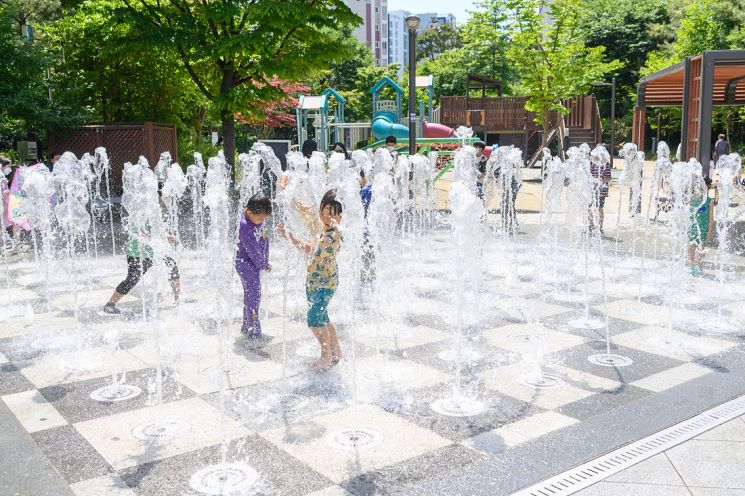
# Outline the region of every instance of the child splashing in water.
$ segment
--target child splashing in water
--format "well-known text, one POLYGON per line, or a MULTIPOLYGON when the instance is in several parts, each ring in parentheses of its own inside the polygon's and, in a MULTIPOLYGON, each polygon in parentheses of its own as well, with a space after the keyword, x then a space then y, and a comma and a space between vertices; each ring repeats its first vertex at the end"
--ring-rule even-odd
POLYGON ((688 248, 689 266, 688 273, 694 276, 699 276, 703 275, 702 262, 705 244, 712 241, 714 223, 713 218, 714 214, 712 201, 708 194, 708 191, 711 185, 711 179, 705 178, 705 182, 698 191, 694 190, 690 205, 691 213, 691 225, 689 231, 689 244, 688 248))
MULTIPOLYGON (((336 198, 336 190, 330 190, 324 194, 320 204, 319 215, 323 228, 315 245, 298 240, 292 233, 286 233, 292 243, 304 251, 309 257, 306 280, 306 293, 309 305, 307 316, 308 325, 318 341, 321 349, 320 358, 313 363, 312 367, 318 370, 326 370, 338 363, 342 355, 335 327, 330 321, 327 308, 338 286, 338 269, 336 257, 341 243, 341 234, 337 227, 341 219, 342 205, 336 198)), ((284 227, 280 225, 280 234, 285 235, 284 227)))

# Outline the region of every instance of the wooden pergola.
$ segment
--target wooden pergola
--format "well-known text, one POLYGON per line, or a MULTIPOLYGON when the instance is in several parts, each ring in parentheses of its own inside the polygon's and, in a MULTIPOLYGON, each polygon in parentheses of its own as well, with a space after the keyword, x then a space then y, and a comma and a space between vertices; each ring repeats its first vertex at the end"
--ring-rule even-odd
POLYGON ((718 50, 716 51, 705 51, 698 55, 690 57, 679 63, 641 79, 638 86, 637 101, 633 116, 632 141, 643 150, 645 134, 646 112, 647 107, 668 106, 682 106, 681 154, 684 159, 697 158, 707 172, 711 155, 712 109, 714 105, 745 105, 745 50, 718 50))

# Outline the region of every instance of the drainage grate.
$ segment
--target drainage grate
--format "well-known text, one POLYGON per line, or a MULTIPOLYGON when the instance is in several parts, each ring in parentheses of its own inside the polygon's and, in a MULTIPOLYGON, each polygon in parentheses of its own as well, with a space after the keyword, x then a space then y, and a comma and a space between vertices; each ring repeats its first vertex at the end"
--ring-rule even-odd
POLYGON ((745 413, 745 394, 680 423, 609 453, 551 478, 511 494, 511 496, 568 496, 588 487, 651 457, 697 436, 745 413))

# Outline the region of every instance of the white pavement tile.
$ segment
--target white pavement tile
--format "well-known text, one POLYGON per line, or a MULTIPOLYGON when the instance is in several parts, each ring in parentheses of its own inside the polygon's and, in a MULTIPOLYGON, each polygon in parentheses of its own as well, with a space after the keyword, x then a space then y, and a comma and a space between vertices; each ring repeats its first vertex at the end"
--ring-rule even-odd
POLYGON ((221 419, 219 411, 198 397, 185 400, 173 402, 82 422, 74 425, 84 438, 117 470, 180 454, 220 443, 223 439, 230 440, 249 434, 248 429, 230 418, 221 419), (179 434, 167 439, 152 441, 141 440, 134 436, 133 430, 142 424, 155 421, 175 421, 183 429, 179 434), (224 422, 224 436, 221 436, 220 422, 224 422))
POLYGON ((31 390, 3 396, 2 399, 27 431, 31 433, 65 425, 68 423, 52 404, 48 403, 38 390, 31 390))
MULTIPOLYGON (((219 341, 217 336, 210 336, 197 332, 186 332, 182 335, 171 333, 161 339, 161 363, 171 367, 176 371, 175 378, 180 382, 199 394, 206 394, 220 390, 223 374, 218 372, 219 360, 219 341)), ((227 388, 241 387, 280 378, 282 373, 281 365, 270 360, 252 361, 234 351, 234 339, 224 339, 223 348, 223 365, 227 373, 227 388)), ((153 367, 156 363, 156 350, 151 341, 127 350, 153 367)))
POLYGON ((733 489, 713 488, 709 488, 693 487, 689 486, 692 496, 745 496, 745 489, 733 489))
POLYGON ((447 333, 423 326, 410 326, 400 323, 381 323, 380 327, 368 324, 358 327, 356 331, 356 340, 361 343, 373 349, 379 347, 383 351, 392 351, 405 349, 441 341, 449 337, 447 333))
POLYGON ((541 319, 570 311, 571 309, 566 307, 545 303, 538 300, 519 298, 500 298, 493 302, 493 307, 499 309, 513 317, 521 319, 529 318, 530 319, 541 319))
POLYGON ((4 304, 15 304, 25 302, 29 300, 37 299, 42 298, 42 294, 36 292, 25 288, 12 287, 9 289, 3 289, 2 294, 4 298, 4 304))
POLYGON ((670 449, 667 453, 668 457, 687 485, 691 486, 745 489, 745 443, 739 442, 713 441, 694 439, 670 449))
POLYGON ((616 336, 612 339, 616 344, 683 361, 690 361, 703 356, 707 356, 725 351, 738 345, 736 342, 701 336, 695 336, 663 327, 648 326, 616 336))
POLYGON ((709 369, 692 363, 687 363, 647 377, 638 381, 633 382, 632 385, 645 389, 657 392, 660 392, 713 372, 709 369))
POLYGON ((306 494, 305 496, 353 496, 352 494, 338 486, 334 485, 321 490, 306 494))
POLYGON ((125 351, 120 352, 116 358, 112 357, 112 351, 108 348, 94 348, 45 357, 34 361, 31 365, 21 368, 22 373, 34 384, 39 388, 48 386, 74 382, 106 376, 115 373, 119 373, 123 370, 129 371, 145 368, 146 364, 131 354, 125 351))
POLYGON ((543 367, 543 373, 557 376, 567 382, 562 387, 547 389, 538 389, 525 385, 521 381, 537 373, 535 365, 522 362, 520 363, 481 372, 479 376, 483 379, 486 387, 529 403, 537 405, 550 410, 587 397, 599 391, 611 391, 620 387, 620 383, 561 366, 543 367))
MULTIPOLYGON (((745 443, 745 421, 743 417, 739 417, 706 432, 696 437, 696 439, 703 440, 731 441, 732 442, 736 441, 745 443)), ((741 449, 745 449, 744 445, 741 449)))
POLYGON ((428 366, 408 360, 387 360, 381 356, 374 355, 357 360, 356 371, 351 361, 343 361, 337 369, 348 390, 352 391, 356 373, 358 399, 364 401, 385 400, 389 395, 440 384, 452 381, 452 376, 428 366))
POLYGON ((262 332, 268 336, 274 337, 276 341, 281 342, 283 334, 283 325, 286 335, 287 341, 292 341, 312 337, 312 333, 304 321, 299 322, 288 319, 284 324, 281 317, 274 317, 261 320, 262 332))
POLYGON ((623 299, 610 302, 606 305, 598 305, 594 308, 600 312, 606 312, 609 317, 627 320, 650 326, 658 326, 662 327, 666 326, 672 311, 672 316, 676 319, 680 319, 689 318, 695 321, 696 317, 700 318, 700 316, 693 312, 678 308, 670 310, 666 307, 659 306, 641 302, 635 299, 623 299))
POLYGON ((6 356, 1 353, 0 354, 0 365, 8 363, 8 360, 6 356))
POLYGON ((73 317, 60 317, 53 314, 44 313, 32 315, 12 318, 0 323, 0 338, 5 338, 21 336, 39 332, 53 330, 57 331, 76 327, 78 323, 73 317))
MULTIPOLYGON (((70 310, 74 308, 76 295, 79 308, 91 308, 102 307, 108 301, 112 294, 114 287, 89 291, 86 287, 81 286, 80 290, 76 292, 72 291, 52 297, 52 303, 54 307, 63 310, 70 310)), ((140 300, 140 292, 134 289, 130 294, 125 296, 122 300, 123 303, 140 300)))
POLYGON ((577 496, 690 496, 688 489, 684 486, 676 486, 633 483, 600 482, 575 494, 577 496))
POLYGON ((134 489, 130 488, 117 476, 113 474, 109 474, 98 478, 83 481, 69 485, 75 496, 136 496, 134 489))
POLYGON ((660 453, 607 478, 606 481, 610 482, 631 483, 640 482, 650 484, 681 486, 685 485, 677 472, 664 453, 660 453))
POLYGON ((579 422, 575 419, 550 411, 534 415, 493 430, 483 433, 463 441, 463 444, 475 450, 487 453, 499 453, 508 447, 512 447, 537 438, 549 433, 569 426, 579 422))
POLYGON ((566 349, 584 343, 587 339, 574 335, 557 331, 538 324, 514 324, 484 331, 483 335, 491 345, 525 355, 547 354, 566 349))
POLYGON ((443 438, 426 429, 419 427, 381 409, 370 405, 360 405, 315 418, 307 423, 294 424, 260 434, 265 438, 331 480, 337 483, 354 477, 363 473, 376 470, 452 444, 449 440, 443 438), (359 427, 375 430, 382 436, 381 442, 374 446, 346 449, 333 448, 327 441, 327 435, 338 429, 359 427))

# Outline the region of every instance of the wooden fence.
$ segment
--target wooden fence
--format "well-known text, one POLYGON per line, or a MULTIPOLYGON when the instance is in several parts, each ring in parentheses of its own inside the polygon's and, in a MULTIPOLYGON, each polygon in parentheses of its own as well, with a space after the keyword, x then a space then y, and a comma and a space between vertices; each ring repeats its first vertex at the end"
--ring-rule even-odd
POLYGON ((153 167, 163 152, 169 151, 174 161, 178 161, 176 133, 175 126, 150 122, 146 122, 142 124, 110 124, 83 126, 73 130, 50 133, 47 137, 48 151, 62 153, 68 150, 79 157, 87 152, 92 154, 97 147, 105 147, 111 164, 111 186, 116 191, 121 191, 123 163, 128 162, 135 163, 141 155, 145 157, 153 167))

